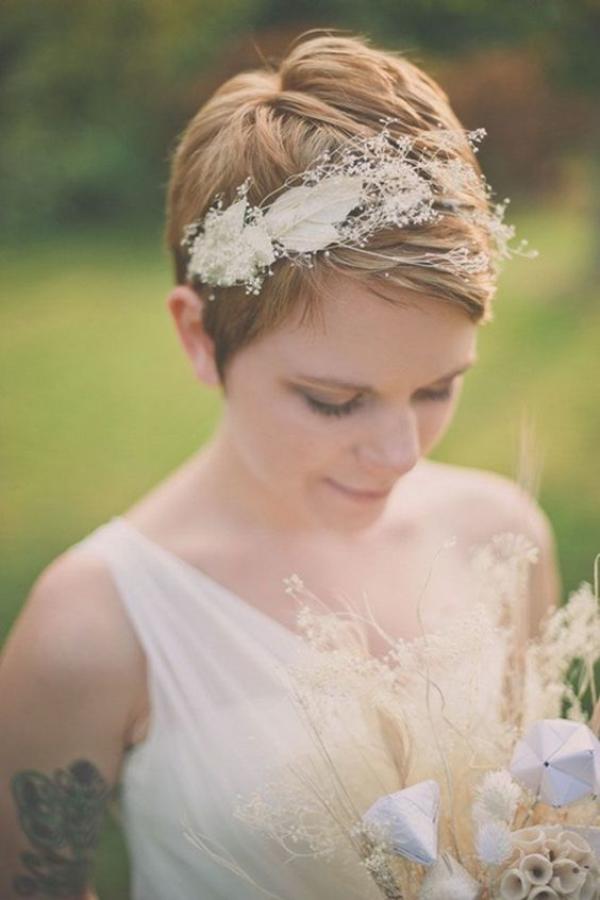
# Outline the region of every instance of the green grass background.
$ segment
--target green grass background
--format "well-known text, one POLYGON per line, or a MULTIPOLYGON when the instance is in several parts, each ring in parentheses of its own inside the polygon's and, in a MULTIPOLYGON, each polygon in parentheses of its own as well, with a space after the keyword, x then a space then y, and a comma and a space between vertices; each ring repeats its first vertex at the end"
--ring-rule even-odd
MULTIPOLYGON (((131 228, 61 233, 3 249, 2 272, 4 287, 0 318, 0 357, 4 368, 1 461, 2 480, 0 641, 11 626, 35 577, 55 555, 137 499, 198 447, 212 431, 220 410, 219 394, 202 388, 194 379, 166 310, 165 297, 170 284, 170 265, 156 230, 131 228)), ((516 259, 507 264, 496 303, 496 321, 481 330, 479 365, 467 378, 459 413, 435 457, 464 465, 475 465, 513 476, 517 470, 519 427, 524 413, 534 422, 538 447, 545 459, 539 499, 552 520, 557 538, 565 592, 592 577, 593 558, 600 549, 600 395, 600 290, 593 276, 592 227, 584 208, 558 201, 510 218, 541 254, 537 260, 516 259)), ((128 895, 127 858, 116 822, 107 824, 98 859, 96 883, 101 900, 125 900, 128 895)))

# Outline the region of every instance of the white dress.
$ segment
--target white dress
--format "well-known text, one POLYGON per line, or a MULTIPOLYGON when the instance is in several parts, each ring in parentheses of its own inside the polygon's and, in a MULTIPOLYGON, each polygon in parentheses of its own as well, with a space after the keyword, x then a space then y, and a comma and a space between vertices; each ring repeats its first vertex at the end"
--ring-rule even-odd
POLYGON ((362 868, 303 858, 290 859, 277 843, 234 816, 235 802, 269 779, 274 765, 302 752, 307 740, 277 672, 277 666, 295 661, 305 646, 298 635, 258 610, 196 568, 142 534, 124 518, 116 516, 73 545, 104 560, 147 658, 151 714, 149 736, 126 753, 121 773, 118 796, 131 867, 132 900, 248 900, 268 896, 291 900, 364 900, 380 896, 362 868), (234 860, 257 886, 233 873, 185 837, 186 828, 202 835, 216 851, 234 860))

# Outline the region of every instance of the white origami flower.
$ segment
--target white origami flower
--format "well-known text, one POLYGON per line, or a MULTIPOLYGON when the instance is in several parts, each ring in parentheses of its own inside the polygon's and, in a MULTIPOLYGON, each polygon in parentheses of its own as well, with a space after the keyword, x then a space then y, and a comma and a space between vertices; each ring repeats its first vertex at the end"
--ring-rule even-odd
POLYGON ((440 798, 439 784, 432 780, 427 780, 391 794, 379 798, 362 817, 363 822, 372 828, 389 845, 391 852, 423 864, 432 864, 437 856, 438 826, 440 798))
POLYGON ((511 761, 510 770, 514 777, 539 796, 542 801, 555 807, 565 806, 600 791, 600 742, 585 724, 560 718, 541 720, 534 723, 516 746, 511 761))

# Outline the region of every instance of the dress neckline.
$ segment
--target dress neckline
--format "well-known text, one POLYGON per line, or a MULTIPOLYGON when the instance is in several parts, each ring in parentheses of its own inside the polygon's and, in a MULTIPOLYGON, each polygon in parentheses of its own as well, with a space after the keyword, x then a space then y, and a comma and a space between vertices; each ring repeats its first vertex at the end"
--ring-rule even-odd
MULTIPOLYGON (((257 622, 275 630, 283 638, 294 643, 297 648, 306 646, 306 641, 300 632, 296 631, 264 612, 237 593, 212 577, 201 569, 142 532, 132 523, 122 515, 115 515, 110 521, 125 529, 134 539, 148 550, 195 579, 199 584, 221 592, 231 606, 257 622)), ((438 633, 438 627, 426 631, 423 635, 410 638, 398 637, 397 640, 410 647, 422 638, 428 638, 438 633)), ((376 658, 383 658, 370 651, 370 655, 376 658)))
POLYGON ((136 526, 123 516, 118 515, 112 517, 111 521, 123 527, 139 542, 158 555, 194 578, 200 583, 224 594, 230 603, 257 621, 265 623, 296 642, 304 643, 302 636, 291 628, 264 612, 244 598, 196 566, 139 530, 136 526))

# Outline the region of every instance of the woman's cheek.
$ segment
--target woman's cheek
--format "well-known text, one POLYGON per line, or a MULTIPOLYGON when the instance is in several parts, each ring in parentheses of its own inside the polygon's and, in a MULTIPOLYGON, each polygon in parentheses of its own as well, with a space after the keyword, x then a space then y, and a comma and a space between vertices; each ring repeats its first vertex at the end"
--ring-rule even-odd
POLYGON ((457 396, 450 401, 437 405, 423 413, 421 418, 419 431, 420 433, 421 452, 424 456, 433 449, 433 447, 439 443, 449 428, 453 419, 457 405, 457 396))
POLYGON ((328 422, 323 423, 317 415, 300 402, 287 404, 279 408, 272 406, 273 414, 269 422, 262 421, 257 436, 263 448, 263 456, 270 466, 282 473, 296 474, 316 468, 321 464, 328 462, 339 443, 335 427, 327 428, 328 422))

